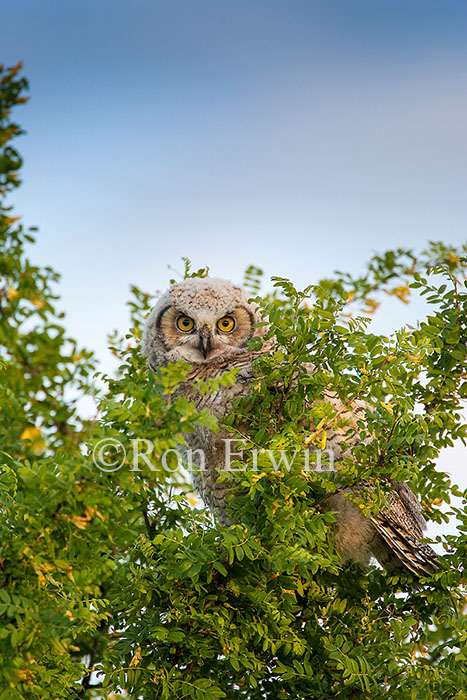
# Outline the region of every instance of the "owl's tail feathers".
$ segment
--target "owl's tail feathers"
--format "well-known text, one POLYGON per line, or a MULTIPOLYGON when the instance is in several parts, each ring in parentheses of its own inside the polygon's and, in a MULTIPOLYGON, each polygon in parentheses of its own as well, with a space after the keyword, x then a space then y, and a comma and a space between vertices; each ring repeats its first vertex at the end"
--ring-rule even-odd
POLYGON ((387 570, 398 571, 408 570, 418 576, 429 576, 435 572, 439 565, 439 557, 431 547, 395 525, 389 519, 373 517, 372 522, 384 542, 382 556, 376 556, 387 570))

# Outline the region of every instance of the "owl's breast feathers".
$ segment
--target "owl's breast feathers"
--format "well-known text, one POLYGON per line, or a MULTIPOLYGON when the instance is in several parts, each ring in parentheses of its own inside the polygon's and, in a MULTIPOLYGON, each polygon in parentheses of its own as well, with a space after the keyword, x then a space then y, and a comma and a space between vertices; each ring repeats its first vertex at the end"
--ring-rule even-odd
POLYGON ((185 397, 194 400, 197 410, 208 408, 219 421, 231 408, 233 399, 248 392, 251 381, 255 377, 252 362, 262 353, 241 353, 228 360, 224 359, 219 359, 210 363, 194 365, 188 374, 186 381, 181 384, 179 393, 185 397), (203 382, 220 377, 228 371, 237 369, 234 383, 228 386, 222 386, 216 391, 205 393, 200 392, 197 381, 203 382))
POLYGON ((222 376, 225 373, 233 369, 238 369, 237 378, 242 378, 246 381, 252 380, 254 374, 252 364, 253 360, 257 359, 263 353, 246 353, 239 353, 227 359, 223 358, 216 359, 209 363, 204 363, 193 366, 187 377, 188 381, 205 380, 222 376))

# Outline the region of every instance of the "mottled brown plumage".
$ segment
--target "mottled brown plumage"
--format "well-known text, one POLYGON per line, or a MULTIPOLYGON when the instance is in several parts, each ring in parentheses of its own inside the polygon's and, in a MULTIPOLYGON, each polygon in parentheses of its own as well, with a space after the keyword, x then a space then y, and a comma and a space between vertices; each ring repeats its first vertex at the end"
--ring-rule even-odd
MULTIPOLYGON (((265 327, 253 329, 253 324, 261 320, 256 307, 249 303, 244 289, 224 280, 210 278, 191 278, 171 287, 161 298, 148 318, 144 338, 144 352, 153 371, 171 362, 183 359, 193 366, 188 378, 179 391, 194 400, 198 409, 207 408, 220 422, 230 409, 234 398, 248 393, 253 375, 252 362, 259 354, 271 352, 271 341, 264 342, 261 352, 248 352, 248 341, 255 335, 264 335, 265 327), (210 394, 200 394, 194 388, 194 380, 217 377, 234 368, 238 369, 235 383, 210 394)), ((437 556, 428 545, 420 541, 426 526, 418 500, 405 483, 387 479, 379 481, 386 498, 377 515, 368 518, 341 493, 332 494, 325 502, 325 507, 336 514, 336 544, 343 560, 367 565, 372 555, 388 570, 409 570, 418 575, 429 574, 437 567, 437 556)), ((217 481, 219 473, 225 466, 225 439, 230 435, 222 428, 217 434, 204 427, 197 427, 194 432, 185 436, 188 448, 203 451, 205 459, 205 469, 194 474, 194 486, 221 522, 227 522, 226 512, 227 486, 217 481)), ((325 392, 324 398, 331 403, 340 420, 326 424, 327 448, 332 448, 336 464, 360 441, 355 421, 364 419, 367 403, 358 400, 346 407, 333 392, 325 392)), ((361 483, 356 491, 371 498, 372 484, 361 483)))

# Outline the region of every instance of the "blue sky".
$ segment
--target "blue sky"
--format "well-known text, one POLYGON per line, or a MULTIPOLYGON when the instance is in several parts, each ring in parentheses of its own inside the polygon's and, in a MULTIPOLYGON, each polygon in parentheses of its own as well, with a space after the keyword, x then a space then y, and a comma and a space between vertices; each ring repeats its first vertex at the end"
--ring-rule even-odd
MULTIPOLYGON (((239 281, 250 262, 263 267, 268 275, 288 276, 301 287, 337 268, 357 272, 371 253, 399 245, 420 248, 430 239, 460 244, 466 240, 467 142, 467 3, 447 0, 321 0, 230 0, 79 0, 8 0, 2 4, 1 60, 10 65, 22 59, 31 85, 31 101, 16 115, 29 133, 17 143, 25 158, 24 185, 13 199, 27 224, 41 227, 33 258, 62 272, 61 291, 71 333, 98 352, 106 368, 112 365, 106 350, 106 333, 115 327, 126 329, 128 288, 134 283, 151 292, 165 288, 171 274, 166 265, 181 267, 180 256, 190 256, 195 266, 209 265, 213 274, 239 281)), ((378 323, 389 330, 420 312, 388 305, 378 323)))

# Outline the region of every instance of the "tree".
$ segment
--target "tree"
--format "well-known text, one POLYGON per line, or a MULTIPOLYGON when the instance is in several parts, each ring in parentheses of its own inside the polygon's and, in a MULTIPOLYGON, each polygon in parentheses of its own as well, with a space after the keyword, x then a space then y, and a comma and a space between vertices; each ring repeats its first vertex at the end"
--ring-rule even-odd
MULTIPOLYGON (((424 579, 342 566, 332 542, 332 514, 322 512, 319 505, 331 490, 369 478, 375 485, 375 503, 360 505, 370 511, 381 506, 375 475, 407 480, 422 498, 427 516, 440 522, 447 517, 438 507, 460 492, 434 467, 441 448, 467 438, 461 411, 467 392, 467 330, 466 251, 434 242, 422 253, 399 249, 374 257, 358 279, 340 272, 299 293, 288 280, 275 278, 275 293, 259 299, 277 342, 277 352, 258 361, 258 380, 250 396, 233 410, 229 425, 235 438, 237 412, 249 410, 250 423, 243 458, 251 468, 221 475, 237 490, 231 511, 238 524, 219 527, 205 510, 191 507, 189 473, 178 467, 174 450, 183 434, 197 424, 215 426, 213 418, 173 394, 189 368, 176 364, 154 376, 146 366, 139 347, 142 325, 152 299, 133 286, 130 330, 123 339, 114 333, 111 348, 122 361, 117 377, 94 380, 95 358, 67 336, 56 308, 56 272, 33 265, 25 255, 34 238, 11 213, 5 197, 17 185, 21 159, 10 143, 22 132, 11 119, 11 108, 23 102, 27 84, 18 67, 0 71, 0 379, 0 506, 1 510, 0 601, 0 700, 27 698, 281 698, 380 698, 383 694, 394 700, 465 699, 466 636, 464 567, 467 542, 466 509, 453 509, 459 520, 459 535, 441 538, 444 550, 439 571, 424 579), (321 395, 330 387, 342 398, 365 397, 373 408, 360 432, 375 437, 367 446, 360 445, 336 474, 305 469, 303 416, 305 396, 311 403, 316 425, 332 411, 321 395), (367 331, 367 317, 386 293, 407 302, 412 290, 426 297, 434 310, 416 329, 404 328, 388 338, 367 331), (99 419, 83 421, 76 406, 80 396, 92 395, 99 404, 99 419), (265 457, 267 450, 282 450, 289 459, 299 450, 291 468, 276 469, 265 457), (317 367, 312 377, 299 369, 308 360, 317 367), (250 448, 257 448, 258 468, 254 470, 250 448)), ((250 267, 245 278, 253 297, 258 294, 261 272, 250 267)), ((323 428, 307 436, 309 446, 325 446, 323 428)))

